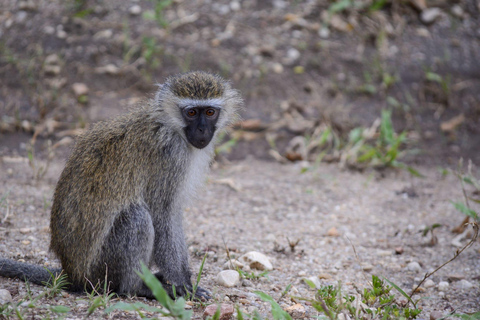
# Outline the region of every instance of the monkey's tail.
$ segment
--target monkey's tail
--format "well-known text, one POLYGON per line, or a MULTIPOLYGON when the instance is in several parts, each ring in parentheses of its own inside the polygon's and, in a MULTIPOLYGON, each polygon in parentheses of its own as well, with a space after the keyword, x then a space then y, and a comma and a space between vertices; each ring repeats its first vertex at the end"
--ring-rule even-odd
MULTIPOLYGON (((24 263, 9 259, 4 258, 0 258, 0 276, 8 278, 17 278, 21 280, 39 285, 45 285, 52 282, 54 278, 56 278, 62 274, 62 268, 56 268, 48 269, 41 266, 32 264, 24 263)), ((68 284, 63 288, 68 291, 76 291, 74 287, 70 284, 68 284)))

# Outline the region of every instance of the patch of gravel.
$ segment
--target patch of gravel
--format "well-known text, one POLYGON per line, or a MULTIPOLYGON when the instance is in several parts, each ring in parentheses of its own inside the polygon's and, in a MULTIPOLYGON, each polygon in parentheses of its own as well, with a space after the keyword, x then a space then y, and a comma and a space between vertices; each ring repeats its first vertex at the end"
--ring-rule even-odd
MULTIPOLYGON (((208 253, 200 286, 211 291, 216 302, 234 303, 247 313, 257 309, 265 317, 270 307, 252 292, 260 290, 277 299, 288 285, 292 284, 290 295, 313 298, 315 293, 303 280, 313 277, 319 285, 336 285, 340 281, 345 292, 355 293, 355 288, 365 287, 373 274, 386 277, 408 293, 418 284, 426 272, 431 271, 452 257, 457 248, 450 243, 455 236, 450 230, 463 220, 463 216, 455 210, 449 201, 462 199, 461 187, 453 176, 443 177, 432 168, 417 168, 427 177, 423 179, 411 178, 407 172, 386 172, 385 177, 377 178, 375 172, 358 173, 340 170, 336 165, 323 165, 301 174, 302 166, 294 164, 283 165, 276 163, 248 159, 226 165, 215 165, 204 188, 199 192, 197 205, 187 209, 185 222, 193 272, 198 272, 203 256, 208 253), (231 258, 239 258, 250 250, 266 254, 273 267, 266 277, 245 280, 231 289, 218 285, 216 280, 227 260, 226 245, 231 258), (430 247, 430 238, 422 236, 421 230, 435 223, 443 225, 435 230, 438 242, 430 247), (299 241, 293 253, 288 244, 299 241), (337 233, 328 233, 334 227, 337 233)), ((0 256, 48 266, 58 266, 58 262, 48 250, 50 201, 56 181, 63 167, 63 160, 54 159, 45 178, 37 182, 31 182, 32 172, 25 157, 4 155, 0 161, 0 197, 8 193, 6 205, 0 206, 0 256)), ((447 312, 455 308, 459 312, 479 312, 480 298, 479 280, 480 260, 480 245, 478 241, 454 261, 436 273, 414 298, 424 298, 419 303, 425 317, 435 311, 447 312)), ((84 318, 90 302, 86 296, 64 293, 52 300, 41 299, 39 304, 64 305, 73 308, 67 318, 84 318)), ((287 296, 280 299, 280 306, 309 318, 319 315, 310 305, 287 296)), ((0 278, 0 289, 8 290, 16 302, 27 295, 25 283, 19 281, 0 278)), ((133 314, 115 311, 112 315, 116 318, 136 318, 133 314)), ((204 309, 193 305, 194 317, 201 319, 204 309)), ((41 292, 43 288, 31 285, 34 294, 41 292)), ((153 301, 134 299, 154 305, 153 301)), ((96 311, 93 316, 100 317, 102 311, 96 311)))

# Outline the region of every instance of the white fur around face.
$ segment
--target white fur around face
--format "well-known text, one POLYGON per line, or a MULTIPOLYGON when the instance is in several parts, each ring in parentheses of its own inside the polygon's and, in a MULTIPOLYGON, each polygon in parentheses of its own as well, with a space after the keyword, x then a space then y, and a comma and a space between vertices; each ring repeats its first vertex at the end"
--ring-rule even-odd
POLYGON ((184 183, 184 187, 179 189, 182 191, 178 198, 181 202, 180 204, 183 208, 187 205, 191 204, 193 199, 195 199, 196 191, 205 183, 206 175, 209 171, 210 161, 211 163, 214 153, 214 143, 210 143, 208 146, 203 149, 199 149, 189 146, 190 150, 190 157, 187 171, 185 177, 184 183))

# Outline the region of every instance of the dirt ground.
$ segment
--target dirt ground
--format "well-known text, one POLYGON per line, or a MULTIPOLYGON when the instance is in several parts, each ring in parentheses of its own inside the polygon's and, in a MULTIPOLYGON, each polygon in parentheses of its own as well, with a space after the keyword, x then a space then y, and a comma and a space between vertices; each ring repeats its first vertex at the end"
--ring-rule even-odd
MULTIPOLYGON (((457 179, 452 175, 443 176, 435 169, 421 168, 426 177, 422 179, 413 178, 405 172, 389 172, 380 179, 375 172, 361 174, 341 170, 335 165, 323 164, 304 173, 300 164, 283 165, 250 158, 242 161, 215 165, 204 188, 200 191, 197 204, 186 211, 185 218, 187 239, 191 256, 192 270, 198 271, 203 253, 208 252, 201 285, 211 291, 216 301, 228 301, 238 304, 248 313, 257 308, 263 314, 268 314, 268 307, 251 292, 258 290, 264 291, 277 299, 289 283, 293 286, 290 292, 293 296, 313 298, 314 292, 301 279, 318 276, 322 285, 342 283, 344 292, 355 292, 355 287, 364 288, 372 274, 382 276, 392 281, 409 293, 427 271, 431 271, 452 257, 458 248, 451 243, 457 235, 450 231, 464 219, 449 202, 462 198, 462 192, 457 179), (248 281, 234 288, 225 288, 217 284, 215 279, 227 259, 225 243, 234 257, 253 250, 266 254, 272 261, 274 269, 266 278, 248 281), (421 230, 436 223, 441 225, 436 231, 437 243, 430 245, 430 236, 423 237, 421 230), (292 254, 287 241, 300 240, 292 254), (411 262, 418 262, 418 267, 412 267, 411 262)), ((47 266, 58 266, 58 262, 48 250, 50 201, 56 181, 64 165, 61 159, 54 159, 45 177, 36 182, 32 180, 33 172, 26 158, 13 154, 3 156, 0 165, 0 195, 6 195, 7 205, 1 208, 0 247, 1 256, 47 266)), ((422 298, 419 306, 424 310, 420 318, 426 319, 434 311, 446 313, 456 310, 461 313, 479 311, 480 299, 480 245, 478 241, 456 259, 432 276, 433 287, 424 288, 414 298, 422 298), (438 286, 441 281, 449 282, 447 291, 439 291, 438 286), (471 287, 465 287, 465 280, 471 287)), ((89 305, 88 297, 67 293, 52 300, 42 299, 40 304, 71 306, 72 310, 66 317, 73 319, 83 318, 89 305)), ((1 278, 0 288, 9 290, 16 301, 26 296, 25 283, 1 278)), ((305 302, 306 318, 314 318, 319 314, 305 302)), ((133 315, 115 311, 110 316, 114 318, 132 318, 133 315)), ((286 297, 280 300, 280 306, 285 307, 293 305, 293 299, 286 297)), ((194 308, 195 318, 201 318, 203 308, 194 308)), ((30 309, 27 314, 41 313, 42 308, 30 309)), ((32 285, 33 294, 41 292, 43 288, 32 285)), ((94 313, 93 318, 104 317, 100 309, 94 313)), ((469 239, 461 239, 460 244, 465 245, 469 239)))

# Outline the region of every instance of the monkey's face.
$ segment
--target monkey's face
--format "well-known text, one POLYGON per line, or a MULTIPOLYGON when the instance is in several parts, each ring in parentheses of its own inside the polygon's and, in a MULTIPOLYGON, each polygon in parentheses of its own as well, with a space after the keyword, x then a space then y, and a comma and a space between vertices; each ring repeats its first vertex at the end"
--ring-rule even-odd
POLYGON ((182 109, 182 115, 186 124, 184 131, 188 142, 196 148, 202 149, 209 144, 213 137, 216 129, 216 125, 220 114, 220 108, 209 106, 188 106, 182 109))

